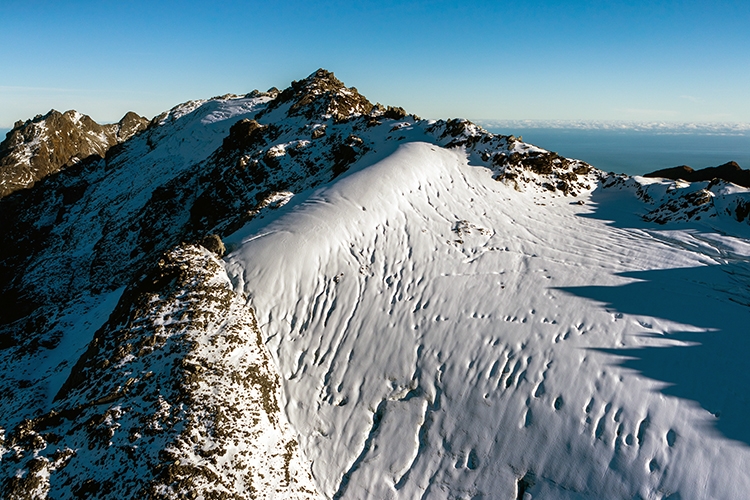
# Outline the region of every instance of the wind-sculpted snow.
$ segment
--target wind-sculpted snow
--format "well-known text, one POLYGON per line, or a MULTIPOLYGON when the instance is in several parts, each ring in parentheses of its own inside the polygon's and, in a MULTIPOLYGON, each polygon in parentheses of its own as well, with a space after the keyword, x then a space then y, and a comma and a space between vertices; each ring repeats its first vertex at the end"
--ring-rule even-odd
MULTIPOLYGON (((750 416, 738 384, 708 406, 699 395, 711 390, 711 380, 689 380, 696 387, 662 392, 661 388, 684 380, 661 380, 647 353, 676 353, 711 339, 716 327, 728 334, 750 321, 750 310, 730 292, 706 302, 691 294, 691 315, 667 314, 663 308, 643 306, 689 290, 691 279, 666 280, 628 299, 640 276, 674 269, 719 271, 724 247, 742 259, 750 255, 748 240, 709 232, 692 246, 695 230, 661 230, 641 220, 638 227, 619 227, 599 218, 589 193, 582 193, 583 205, 557 191, 517 192, 511 185, 494 181, 490 170, 468 165, 463 149, 445 150, 426 143, 412 143, 366 169, 356 171, 287 208, 272 223, 253 222, 227 240, 236 250, 227 259, 238 290, 246 291, 282 373, 287 414, 300 435, 302 449, 312 461, 314 477, 325 494, 333 498, 517 498, 520 492, 539 498, 739 498, 750 484, 746 466, 750 453, 742 434, 722 433, 721 421, 738 422, 750 416), (620 354, 633 357, 643 352, 643 362, 622 364, 620 354), (689 342, 674 332, 691 332, 689 342)), ((705 349, 706 377, 746 377, 733 367, 725 375, 721 349, 705 349)), ((698 293, 716 293, 724 287, 723 280, 708 280, 698 293)), ((735 348, 748 349, 748 342, 734 335, 735 348)))

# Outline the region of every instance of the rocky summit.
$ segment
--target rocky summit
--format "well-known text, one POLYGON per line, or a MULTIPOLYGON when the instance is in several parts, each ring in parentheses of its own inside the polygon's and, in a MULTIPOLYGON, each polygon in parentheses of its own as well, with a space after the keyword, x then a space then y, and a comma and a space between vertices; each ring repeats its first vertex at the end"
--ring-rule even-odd
POLYGON ((0 238, 0 485, 4 499, 140 498, 560 498, 741 498, 750 487, 747 382, 742 352, 750 348, 743 331, 750 317, 750 189, 717 171, 637 177, 605 173, 582 160, 566 158, 511 136, 495 135, 464 119, 425 120, 399 107, 375 104, 322 68, 285 88, 185 102, 149 120, 129 112, 118 124, 99 125, 77 111, 53 112, 17 124, 0 146, 0 209, 5 225, 0 238))

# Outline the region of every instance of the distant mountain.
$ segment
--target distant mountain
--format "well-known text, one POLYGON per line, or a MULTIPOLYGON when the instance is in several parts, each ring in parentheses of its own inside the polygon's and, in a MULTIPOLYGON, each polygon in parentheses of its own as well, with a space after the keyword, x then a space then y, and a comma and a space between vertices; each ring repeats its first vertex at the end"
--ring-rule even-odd
POLYGON ((45 115, 39 115, 31 120, 17 122, 0 144, 0 198, 19 189, 30 187, 36 182, 53 173, 92 157, 103 158, 110 148, 127 140, 147 127, 148 120, 132 112, 127 113, 118 123, 106 125, 99 125, 88 116, 72 110, 62 113, 52 110, 45 115))
POLYGON ((736 162, 732 161, 716 167, 709 167, 697 170, 697 171, 686 165, 664 169, 645 174, 645 177, 658 178, 663 178, 675 180, 683 180, 689 182, 693 182, 710 181, 715 179, 722 180, 741 186, 750 188, 750 170, 743 170, 736 162))
POLYGON ((749 309, 750 190, 727 181, 686 182, 610 174, 509 136, 494 135, 466 120, 423 120, 401 108, 375 104, 322 68, 287 88, 186 102, 148 121, 134 114, 114 126, 99 126, 77 112, 52 113, 17 125, 0 148, 0 175, 8 189, 0 200, 5 229, 0 234, 0 478, 4 498, 648 498, 739 498, 750 488, 747 378, 744 360, 749 309))

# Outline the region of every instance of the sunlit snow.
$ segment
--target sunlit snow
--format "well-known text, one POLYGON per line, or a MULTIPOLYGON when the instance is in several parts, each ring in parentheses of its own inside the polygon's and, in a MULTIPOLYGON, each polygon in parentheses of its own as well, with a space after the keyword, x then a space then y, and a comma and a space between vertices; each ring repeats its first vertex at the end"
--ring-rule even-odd
POLYGON ((661 230, 632 216, 633 194, 582 195, 583 205, 572 198, 520 192, 492 179, 487 169, 469 164, 463 149, 446 150, 426 143, 410 143, 373 165, 358 170, 284 208, 275 220, 252 223, 227 240, 236 249, 226 262, 238 290, 246 292, 282 374, 288 415, 323 493, 332 498, 515 498, 520 489, 536 498, 660 498, 679 493, 681 498, 741 498, 749 488, 750 433, 743 422, 750 413, 741 354, 750 346, 743 332, 750 318, 749 301, 735 294, 750 274, 748 241, 697 225, 661 230))

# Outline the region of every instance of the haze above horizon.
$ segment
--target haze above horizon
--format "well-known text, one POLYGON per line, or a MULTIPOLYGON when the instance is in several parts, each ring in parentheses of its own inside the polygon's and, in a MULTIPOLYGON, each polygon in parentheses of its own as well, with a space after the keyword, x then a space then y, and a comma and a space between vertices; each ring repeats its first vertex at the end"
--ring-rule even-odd
POLYGON ((283 88, 322 66, 375 102, 397 106, 427 118, 461 117, 490 120, 560 120, 694 123, 717 122, 750 123, 750 38, 746 33, 750 12, 750 4, 737 1, 585 2, 535 1, 521 5, 484 1, 465 3, 441 1, 381 2, 270 3, 229 1, 101 2, 83 0, 60 3, 10 0, 0 3, 0 40, 6 52, 0 77, 0 128, 54 109, 76 109, 103 123, 116 121, 129 110, 151 117, 184 101, 272 87, 283 88))

